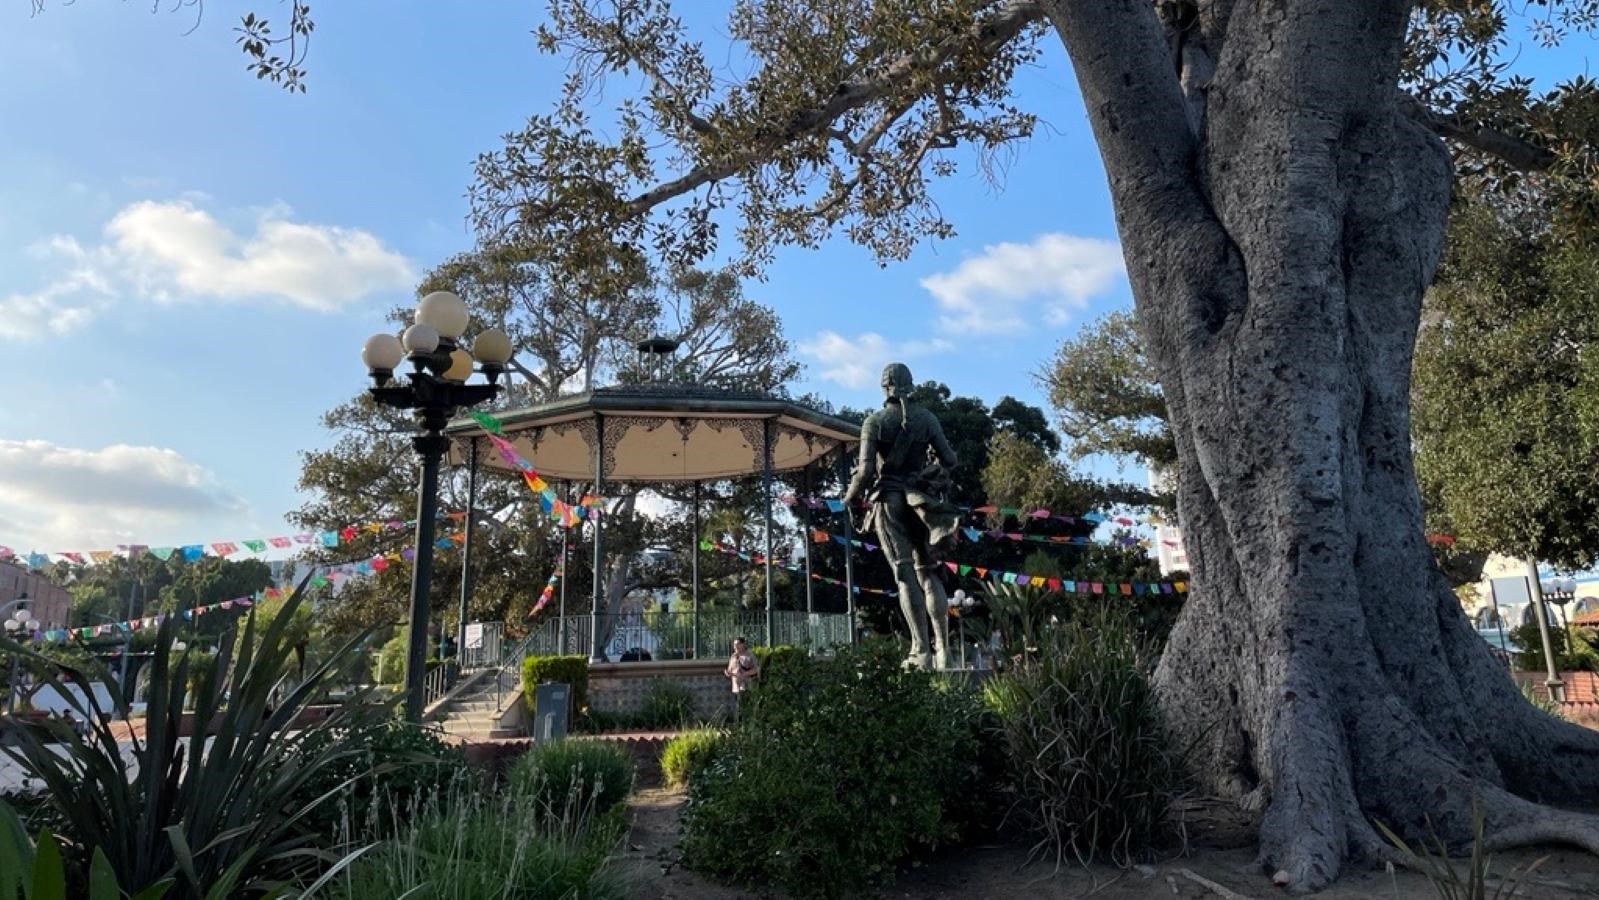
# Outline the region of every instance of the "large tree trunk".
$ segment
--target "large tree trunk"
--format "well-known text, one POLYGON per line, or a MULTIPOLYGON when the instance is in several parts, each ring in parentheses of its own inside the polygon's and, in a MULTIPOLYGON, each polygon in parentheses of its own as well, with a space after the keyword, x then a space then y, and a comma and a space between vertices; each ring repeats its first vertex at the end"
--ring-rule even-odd
POLYGON ((1049 14, 1069 49, 1108 171, 1141 330, 1162 382, 1179 448, 1179 516, 1193 568, 1193 588, 1155 679, 1176 738, 1195 745, 1194 769, 1218 789, 1264 809, 1260 860, 1284 887, 1313 890, 1334 879, 1346 858, 1379 859, 1390 852, 1370 823, 1375 819, 1408 836, 1434 830, 1457 846, 1471 838, 1472 805, 1480 802, 1493 846, 1554 839, 1599 849, 1599 837, 1587 818, 1530 802, 1581 795, 1599 785, 1599 736, 1532 709, 1468 623, 1425 544, 1409 444, 1409 377, 1421 300, 1440 253, 1452 173, 1443 146, 1396 110, 1398 61, 1410 4, 1396 0, 1286 0, 1282 2, 1202 2, 1163 29, 1149 0, 1054 0, 1049 14))

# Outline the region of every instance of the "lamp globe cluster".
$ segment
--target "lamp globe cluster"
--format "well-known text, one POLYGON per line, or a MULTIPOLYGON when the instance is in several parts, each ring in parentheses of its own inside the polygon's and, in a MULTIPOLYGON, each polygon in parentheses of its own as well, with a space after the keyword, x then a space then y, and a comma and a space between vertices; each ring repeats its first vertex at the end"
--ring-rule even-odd
POLYGON ((509 337, 501 329, 493 328, 480 332, 472 342, 470 352, 459 345, 470 321, 466 303, 458 296, 445 290, 427 294, 418 305, 412 324, 398 337, 389 333, 379 333, 368 338, 362 348, 362 359, 377 386, 387 385, 403 362, 409 358, 418 373, 427 372, 448 382, 464 383, 474 371, 482 372, 491 384, 497 382, 512 354, 509 337))

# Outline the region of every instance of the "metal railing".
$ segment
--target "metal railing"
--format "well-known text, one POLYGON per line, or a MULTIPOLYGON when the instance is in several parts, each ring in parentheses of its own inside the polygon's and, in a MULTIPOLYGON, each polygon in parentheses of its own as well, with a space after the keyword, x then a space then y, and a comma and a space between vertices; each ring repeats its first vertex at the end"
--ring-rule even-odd
POLYGON ((468 623, 467 630, 467 643, 472 644, 475 636, 477 646, 463 647, 460 654, 460 662, 463 670, 473 670, 492 667, 501 663, 504 652, 504 622, 499 622, 468 623))
MULTIPOLYGON (((595 621, 600 625, 605 659, 612 661, 626 661, 638 659, 681 660, 725 657, 730 651, 733 638, 743 636, 753 647, 766 644, 767 612, 760 610, 703 610, 694 611, 644 612, 572 616, 550 620, 530 638, 527 652, 541 654, 590 655, 595 621)), ((840 613, 807 613, 799 611, 776 611, 772 613, 772 644, 789 645, 820 651, 850 641, 850 616, 840 613)))
POLYGON ((456 684, 459 668, 452 663, 446 662, 435 666, 425 673, 423 684, 423 708, 429 706, 442 697, 456 684))
MULTIPOLYGON (((604 655, 608 661, 722 659, 730 653, 733 638, 743 636, 752 647, 766 644, 766 612, 762 610, 703 610, 605 614, 597 618, 602 629, 604 655)), ((567 655, 590 656, 596 618, 590 614, 552 618, 504 654, 496 677, 496 707, 503 708, 504 700, 521 678, 522 661, 529 655, 567 655)), ((815 653, 850 643, 851 617, 843 613, 807 613, 800 611, 773 611, 772 616, 773 644, 806 648, 815 653)))

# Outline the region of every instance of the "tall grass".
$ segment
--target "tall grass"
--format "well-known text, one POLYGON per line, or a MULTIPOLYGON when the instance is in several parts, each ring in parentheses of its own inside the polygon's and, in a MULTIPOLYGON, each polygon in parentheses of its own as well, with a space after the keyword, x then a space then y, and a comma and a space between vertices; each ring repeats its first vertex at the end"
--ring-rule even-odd
POLYGON ((365 832, 360 839, 378 841, 376 846, 342 873, 322 896, 346 900, 488 900, 494 898, 581 898, 585 900, 611 900, 633 896, 626 877, 608 862, 626 829, 620 807, 600 809, 597 795, 581 791, 582 780, 573 779, 574 789, 561 800, 516 791, 514 783, 499 794, 488 794, 463 781, 445 794, 414 800, 372 820, 387 832, 365 832))
POLYGON ((1399 852, 1407 865, 1425 877, 1441 900, 1503 900, 1521 895, 1521 886, 1548 857, 1541 857, 1524 868, 1514 869, 1495 885, 1491 871, 1492 857, 1487 851, 1484 837, 1485 819, 1479 800, 1474 797, 1472 808, 1473 839, 1464 874, 1456 868, 1450 858, 1447 844, 1433 832, 1429 834, 1429 841, 1422 841, 1414 849, 1380 820, 1374 824, 1382 834, 1399 852))
POLYGON ((712 728, 700 728, 685 732, 671 739, 663 749, 660 760, 664 780, 669 787, 679 788, 684 787, 702 771, 711 764, 727 745, 729 740, 727 733, 712 728))
POLYGON ((604 815, 620 805, 632 790, 636 768, 629 750, 615 742, 600 740, 566 739, 536 744, 514 764, 509 774, 507 790, 537 807, 560 816, 569 815, 571 806, 591 811, 595 815, 604 815))
POLYGON ((1014 788, 1013 810, 1036 837, 1034 856, 1053 857, 1058 866, 1068 855, 1084 863, 1097 858, 1125 865, 1172 837, 1171 811, 1183 788, 1183 757, 1164 730, 1148 676, 1149 662, 1125 616, 1102 612, 1032 633, 1038 651, 987 684, 984 696, 1001 721, 1014 788))

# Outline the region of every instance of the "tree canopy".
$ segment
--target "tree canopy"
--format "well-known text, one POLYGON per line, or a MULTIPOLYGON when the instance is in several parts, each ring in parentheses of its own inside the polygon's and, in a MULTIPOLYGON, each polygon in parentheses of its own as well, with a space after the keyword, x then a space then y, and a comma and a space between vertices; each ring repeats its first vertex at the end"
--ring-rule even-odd
POLYGON ((1418 476, 1432 512, 1463 544, 1489 551, 1538 558, 1568 569, 1584 568, 1599 560, 1599 376, 1593 361, 1599 345, 1599 244, 1561 226, 1558 199, 1525 188, 1508 197, 1486 196, 1457 204, 1442 267, 1429 297, 1415 362, 1414 431, 1418 476))

